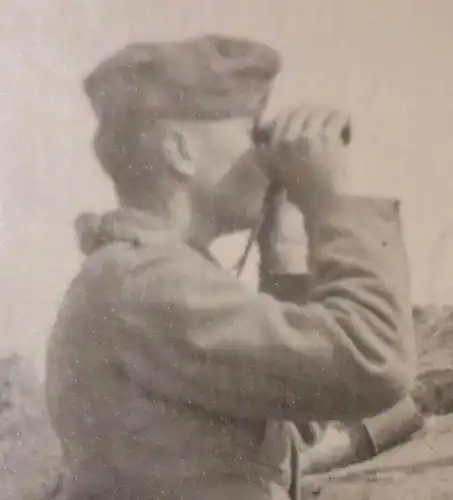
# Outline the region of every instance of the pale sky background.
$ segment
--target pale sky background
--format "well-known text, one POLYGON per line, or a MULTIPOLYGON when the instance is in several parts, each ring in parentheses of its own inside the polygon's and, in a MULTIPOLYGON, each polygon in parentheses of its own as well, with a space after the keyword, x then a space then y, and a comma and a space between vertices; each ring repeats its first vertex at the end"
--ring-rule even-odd
MULTIPOLYGON (((80 88, 80 80, 101 58, 128 42, 177 38, 209 32, 219 32, 242 35, 267 42, 280 49, 286 62, 272 101, 272 108, 305 100, 331 104, 352 112, 354 128, 354 164, 360 167, 361 182, 387 190, 389 184, 401 193, 406 237, 413 274, 414 301, 453 300, 453 236, 449 238, 448 227, 453 231, 453 212, 449 194, 453 191, 453 0, 52 0, 0 0, 0 107, 0 226, 0 354, 18 350, 43 367, 45 343, 62 293, 80 261, 73 233, 73 219, 80 210, 102 210, 115 204, 111 187, 100 173, 91 153, 90 141, 95 123, 80 88), (435 247, 442 233, 443 245, 435 247)), ((231 263, 241 250, 241 237, 218 245, 220 254, 231 263)))

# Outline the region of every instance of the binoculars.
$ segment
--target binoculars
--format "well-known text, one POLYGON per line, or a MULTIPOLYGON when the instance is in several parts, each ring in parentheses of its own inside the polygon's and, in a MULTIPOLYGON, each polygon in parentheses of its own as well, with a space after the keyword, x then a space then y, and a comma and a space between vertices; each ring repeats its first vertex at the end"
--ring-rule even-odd
MULTIPOLYGON (((271 139, 272 130, 270 125, 259 126, 257 124, 252 130, 252 139, 255 144, 261 146, 265 146, 269 144, 271 139)), ((342 128, 340 132, 340 136, 342 143, 346 146, 351 143, 352 137, 351 125, 348 123, 342 128)))
MULTIPOLYGON (((264 222, 271 212, 275 201, 277 200, 282 191, 281 187, 275 183, 271 183, 264 198, 263 206, 261 216, 255 227, 251 231, 244 251, 240 258, 234 267, 237 278, 241 275, 253 244, 256 240, 263 226, 264 222)), ((270 143, 272 135, 272 130, 271 125, 260 126, 256 125, 252 130, 251 134, 253 142, 257 146, 265 146, 270 143)), ((352 138, 351 126, 348 122, 340 131, 340 139, 344 146, 348 146, 351 142, 352 138)))

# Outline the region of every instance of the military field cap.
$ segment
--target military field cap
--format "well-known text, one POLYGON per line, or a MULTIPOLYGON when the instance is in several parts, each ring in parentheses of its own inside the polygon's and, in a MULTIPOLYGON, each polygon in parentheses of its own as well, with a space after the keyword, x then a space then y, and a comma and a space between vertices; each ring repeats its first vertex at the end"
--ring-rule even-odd
POLYGON ((197 38, 171 42, 133 44, 127 46, 99 64, 84 80, 84 88, 98 119, 112 116, 120 110, 134 110, 146 112, 157 118, 190 119, 222 119, 245 116, 254 116, 261 111, 266 104, 273 81, 281 67, 281 57, 278 51, 262 43, 224 35, 213 34, 197 38))

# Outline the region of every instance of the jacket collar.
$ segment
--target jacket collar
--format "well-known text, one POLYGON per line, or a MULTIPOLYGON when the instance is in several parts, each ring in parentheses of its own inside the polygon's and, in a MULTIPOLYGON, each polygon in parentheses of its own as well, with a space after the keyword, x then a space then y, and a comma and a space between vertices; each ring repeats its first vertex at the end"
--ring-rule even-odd
POLYGON ((104 246, 119 241, 128 242, 134 245, 143 245, 155 241, 158 232, 171 236, 171 231, 165 227, 163 221, 158 218, 140 211, 127 208, 129 209, 121 209, 100 214, 86 212, 79 214, 75 221, 75 228, 78 239, 79 246, 84 254, 89 255, 104 246))
MULTIPOLYGON (((179 236, 165 225, 162 219, 134 209, 126 208, 99 214, 87 212, 79 214, 75 221, 75 228, 80 250, 86 255, 90 254, 107 245, 117 242, 126 242, 136 246, 146 245, 163 239, 176 241, 180 240, 179 236)), ((185 242, 205 258, 215 264, 219 265, 209 250, 192 243, 185 242)))

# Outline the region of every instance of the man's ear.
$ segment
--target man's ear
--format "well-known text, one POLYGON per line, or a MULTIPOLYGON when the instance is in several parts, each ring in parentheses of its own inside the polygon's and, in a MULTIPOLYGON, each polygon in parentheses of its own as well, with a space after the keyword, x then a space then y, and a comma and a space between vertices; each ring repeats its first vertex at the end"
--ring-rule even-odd
POLYGON ((168 132, 163 142, 163 150, 167 161, 177 174, 186 178, 192 177, 195 173, 195 149, 188 139, 186 135, 177 130, 173 129, 168 132))

